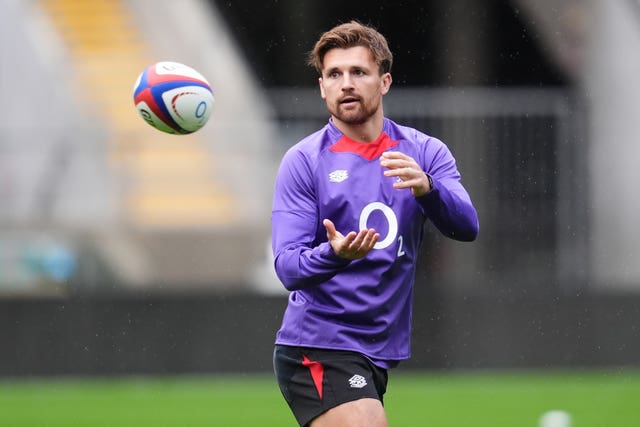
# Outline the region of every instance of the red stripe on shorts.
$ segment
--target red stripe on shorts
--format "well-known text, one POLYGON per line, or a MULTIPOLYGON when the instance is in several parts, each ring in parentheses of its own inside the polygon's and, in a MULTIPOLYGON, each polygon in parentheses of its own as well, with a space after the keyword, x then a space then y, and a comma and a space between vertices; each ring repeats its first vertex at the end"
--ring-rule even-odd
POLYGON ((322 399, 323 391, 323 382, 324 368, 322 364, 316 361, 309 360, 306 355, 303 355, 302 365, 308 367, 310 371, 311 375, 320 399, 322 399))

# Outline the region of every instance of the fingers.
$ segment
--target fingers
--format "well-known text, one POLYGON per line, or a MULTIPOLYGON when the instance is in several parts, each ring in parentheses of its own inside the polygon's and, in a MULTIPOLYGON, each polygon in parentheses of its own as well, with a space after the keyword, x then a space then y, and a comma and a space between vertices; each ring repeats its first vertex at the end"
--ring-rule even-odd
POLYGON ((382 165, 391 168, 405 167, 411 165, 417 166, 417 164, 413 158, 401 152, 395 151, 386 151, 388 152, 383 152, 380 158, 381 163, 387 163, 382 165))
POLYGON ((334 223, 328 219, 324 219, 323 221, 323 225, 324 225, 327 232, 327 237, 329 241, 330 241, 336 238, 336 236, 337 232, 334 223))
POLYGON ((364 229, 358 232, 352 231, 345 236, 336 230, 335 226, 332 221, 326 219, 322 221, 327 233, 327 237, 334 252, 339 256, 343 258, 353 260, 361 258, 367 255, 373 248, 380 236, 374 229, 364 229))
POLYGON ((351 242, 348 246, 348 250, 355 254, 359 254, 366 255, 373 247, 379 238, 379 234, 373 229, 364 229, 359 232, 351 242))
POLYGON ((417 170, 407 167, 404 168, 385 170, 383 175, 390 177, 397 177, 399 178, 398 182, 405 182, 418 177, 423 173, 421 170, 417 170))
POLYGON ((413 167, 409 167, 411 166, 388 169, 383 172, 386 177, 398 177, 397 181, 393 184, 395 188, 404 188, 421 187, 428 183, 428 179, 422 169, 417 166, 413 167))
POLYGON ((380 165, 386 168, 385 173, 386 176, 398 176, 411 178, 414 174, 423 172, 419 165, 415 161, 414 159, 400 152, 384 152, 380 158, 380 165))
POLYGON ((337 253, 339 256, 352 260, 362 258, 368 254, 373 248, 380 236, 374 229, 364 229, 357 233, 353 232, 349 233, 345 238, 337 253))
POLYGON ((388 177, 397 177, 397 181, 393 183, 394 188, 399 189, 403 189, 410 188, 414 196, 420 196, 425 194, 430 190, 430 186, 428 178, 422 169, 413 158, 403 153, 391 151, 392 152, 384 152, 380 158, 380 163, 382 167, 386 168, 383 173, 388 177))

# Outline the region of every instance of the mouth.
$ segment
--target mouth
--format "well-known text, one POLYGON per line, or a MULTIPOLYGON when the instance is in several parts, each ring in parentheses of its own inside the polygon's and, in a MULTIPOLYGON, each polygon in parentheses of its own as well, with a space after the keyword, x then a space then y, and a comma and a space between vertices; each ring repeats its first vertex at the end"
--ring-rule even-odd
POLYGON ((359 98, 350 96, 348 97, 342 98, 339 102, 339 104, 344 105, 352 105, 359 102, 359 98))

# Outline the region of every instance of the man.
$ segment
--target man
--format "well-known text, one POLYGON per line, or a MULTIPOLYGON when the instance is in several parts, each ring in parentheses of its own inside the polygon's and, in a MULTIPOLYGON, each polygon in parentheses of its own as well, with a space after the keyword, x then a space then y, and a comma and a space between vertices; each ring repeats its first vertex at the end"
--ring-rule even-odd
POLYGON ((474 241, 478 232, 477 214, 460 179, 453 156, 443 143, 414 129, 401 126, 383 116, 382 98, 390 89, 392 56, 385 38, 374 29, 354 21, 336 27, 321 36, 310 55, 309 63, 320 73, 319 86, 331 117, 327 126, 298 143, 285 154, 276 179, 272 216, 272 242, 277 276, 291 293, 274 352, 274 367, 281 391, 301 426, 387 426, 387 419, 382 404, 387 382, 387 370, 410 356, 410 334, 414 277, 424 223, 428 218, 445 236, 462 241, 474 241))

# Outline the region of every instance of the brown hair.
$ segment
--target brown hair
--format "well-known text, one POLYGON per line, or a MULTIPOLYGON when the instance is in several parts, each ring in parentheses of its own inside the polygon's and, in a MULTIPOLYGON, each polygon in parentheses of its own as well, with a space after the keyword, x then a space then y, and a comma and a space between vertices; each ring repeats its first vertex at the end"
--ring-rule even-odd
POLYGON ((356 21, 352 21, 337 26, 323 33, 309 54, 307 61, 308 65, 312 66, 321 74, 325 54, 330 50, 336 48, 344 49, 357 46, 362 46, 368 48, 372 54, 374 60, 378 65, 380 75, 390 72, 393 60, 393 56, 388 46, 386 38, 375 29, 369 26, 364 25, 356 21))

